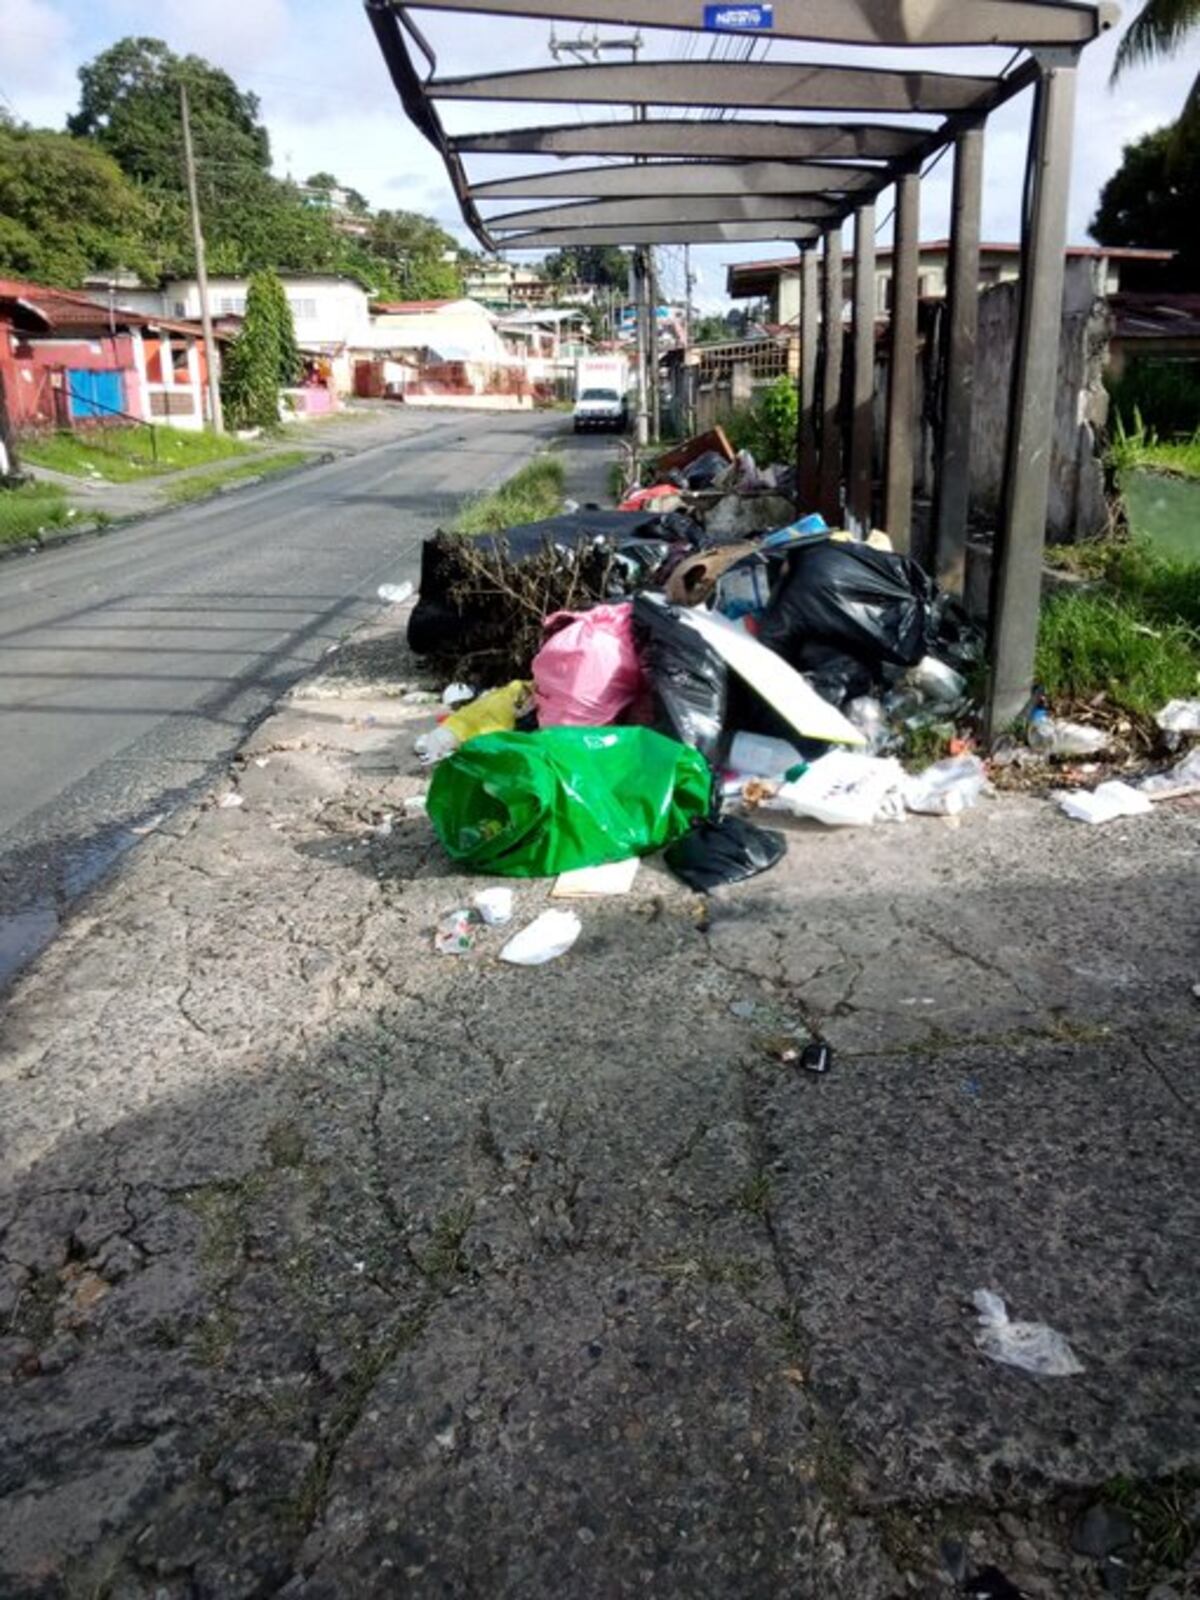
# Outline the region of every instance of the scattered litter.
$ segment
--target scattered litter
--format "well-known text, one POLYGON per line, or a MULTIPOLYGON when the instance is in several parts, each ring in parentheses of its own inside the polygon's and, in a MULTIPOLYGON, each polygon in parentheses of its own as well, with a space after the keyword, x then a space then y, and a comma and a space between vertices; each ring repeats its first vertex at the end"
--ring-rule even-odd
POLYGON ((787 842, 782 834, 763 829, 739 817, 728 815, 718 821, 704 820, 667 849, 664 860, 673 873, 690 887, 701 893, 753 877, 774 867, 786 852, 787 842))
POLYGON ((788 741, 756 733, 739 732, 734 735, 730 749, 729 766, 735 773, 764 778, 782 778, 803 761, 800 752, 788 741))
POLYGON ((165 813, 157 813, 143 823, 133 826, 130 830, 135 836, 142 837, 146 836, 157 830, 165 819, 165 813))
POLYGON ((459 741, 452 731, 443 726, 439 726, 420 736, 414 741, 414 752, 423 765, 432 765, 452 754, 459 748, 459 741))
POLYGON ((937 762, 909 780, 904 788, 904 804, 913 812, 932 815, 952 816, 975 805, 988 784, 984 764, 977 756, 966 754, 937 762))
POLYGON ((244 805, 244 800, 240 793, 233 791, 229 791, 222 796, 218 802, 219 808, 226 809, 238 808, 244 805))
POLYGON ((1072 1376, 1085 1371, 1062 1334, 1043 1324, 1009 1320, 1004 1300, 997 1292, 980 1288, 973 1293, 972 1302, 979 1314, 980 1328, 976 1335, 976 1344, 990 1359, 1040 1376, 1072 1376))
POLYGON ((489 926, 504 926, 513 918, 514 892, 510 887, 502 886, 478 891, 473 898, 473 906, 479 913, 484 923, 489 926))
POLYGON ((475 928, 470 909, 459 908, 446 914, 439 920, 434 937, 434 946, 437 953, 445 955, 456 955, 468 952, 473 948, 475 941, 475 928))
POLYGON ((850 751, 832 751, 815 761, 802 776, 781 786, 772 806, 796 816, 812 818, 829 826, 868 826, 880 820, 899 820, 904 816, 903 791, 908 780, 898 761, 891 757, 877 757, 850 751))
POLYGON ((1200 699, 1175 699, 1170 701, 1155 716, 1156 725, 1165 732, 1189 734, 1200 734, 1200 699))
POLYGON ((1027 740, 1030 748, 1043 755, 1062 756, 1087 756, 1101 753, 1108 747, 1108 735, 1101 730, 1073 722, 1051 718, 1043 708, 1037 708, 1030 716, 1027 731, 1027 740))
POLYGON ((406 797, 403 802, 403 811, 406 819, 427 816, 427 793, 423 793, 406 797))
POLYGON ((806 1045, 800 1054, 799 1065, 801 1069, 819 1075, 827 1074, 832 1065, 832 1050, 826 1041, 817 1040, 806 1045))
POLYGON ((389 604, 396 605, 403 604, 411 598, 414 592, 414 586, 412 582, 405 582, 398 585, 390 584, 381 585, 377 591, 379 599, 389 604))
POLYGON ((537 966, 555 959, 570 950, 581 932, 581 924, 576 913, 548 909, 513 937, 500 952, 500 958, 508 963, 526 966, 537 966))
POLYGON ((967 691, 967 681, 963 676, 945 663, 932 656, 926 655, 905 676, 905 682, 927 699, 946 705, 957 705, 965 699, 967 691))
POLYGON ((461 682, 453 682, 444 689, 441 699, 443 705, 453 707, 469 702, 475 698, 476 692, 472 686, 461 682))
POLYGON ((1110 780, 1101 784, 1093 791, 1056 791, 1055 796, 1063 813, 1072 819, 1091 824, 1100 824, 1120 817, 1144 814, 1152 810, 1151 800, 1147 794, 1120 780, 1110 780))
POLYGON ((261 769, 267 767, 269 764, 269 757, 263 756, 259 757, 254 757, 254 763, 255 767, 261 769))
POLYGON ((612 862, 597 866, 573 869, 559 875, 550 891, 553 898, 586 898, 627 894, 631 889, 640 865, 638 857, 632 857, 625 860, 612 862))
POLYGON ((1166 772, 1151 775, 1141 780, 1136 786, 1141 793, 1148 795, 1152 801, 1166 800, 1200 792, 1200 747, 1196 747, 1166 772))
POLYGON ((394 816, 390 813, 386 813, 374 827, 373 832, 376 837, 389 837, 393 831, 394 816))

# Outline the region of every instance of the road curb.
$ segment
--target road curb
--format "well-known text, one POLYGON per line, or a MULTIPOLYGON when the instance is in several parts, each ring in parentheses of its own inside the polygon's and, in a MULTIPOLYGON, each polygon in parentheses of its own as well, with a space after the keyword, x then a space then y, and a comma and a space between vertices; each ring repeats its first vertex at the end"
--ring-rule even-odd
POLYGON ((319 466, 327 465, 345 458, 330 450, 323 450, 306 461, 278 471, 261 473, 213 488, 211 494, 175 505, 168 504, 99 523, 84 520, 80 523, 47 529, 29 541, 0 547, 0 563, 16 557, 41 554, 68 546, 90 537, 100 537, 177 511, 186 510, 240 490, 258 486, 267 481, 281 482, 319 466))

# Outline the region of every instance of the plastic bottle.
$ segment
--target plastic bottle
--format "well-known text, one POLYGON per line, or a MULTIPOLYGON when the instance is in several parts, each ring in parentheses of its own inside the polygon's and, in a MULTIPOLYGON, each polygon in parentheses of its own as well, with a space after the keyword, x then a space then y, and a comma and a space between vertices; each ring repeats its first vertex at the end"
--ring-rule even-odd
POLYGON ((1027 729, 1027 741, 1030 747, 1043 755, 1080 757, 1098 754, 1108 746, 1108 738, 1101 730, 1077 723, 1051 718, 1045 708, 1038 706, 1031 712, 1027 729))

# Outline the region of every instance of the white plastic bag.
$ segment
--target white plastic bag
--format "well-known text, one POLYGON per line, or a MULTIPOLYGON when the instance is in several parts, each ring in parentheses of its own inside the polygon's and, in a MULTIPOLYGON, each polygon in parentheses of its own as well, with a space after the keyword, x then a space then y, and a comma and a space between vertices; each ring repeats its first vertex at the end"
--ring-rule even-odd
POLYGON ((443 705, 450 707, 455 707, 467 703, 476 697, 476 690, 464 682, 453 682, 445 688, 441 697, 443 705))
POLYGON ((1119 780, 1110 780, 1101 784, 1093 791, 1058 791, 1055 796, 1062 811, 1070 818, 1091 824, 1098 824, 1122 817, 1148 813, 1153 809, 1148 795, 1119 780))
POLYGON ((1200 746, 1198 746, 1166 772, 1149 775, 1137 784, 1138 791, 1155 800, 1193 793, 1200 788, 1200 746))
POLYGON ((987 778, 983 763, 978 756, 968 754, 938 761, 909 780, 904 789, 904 800, 909 810, 921 814, 951 816, 975 805, 987 786, 987 778))
POLYGON ((1176 699, 1171 701, 1154 717, 1158 727, 1167 732, 1193 734, 1200 734, 1200 699, 1176 699))
POLYGON ((925 656, 905 674, 905 682, 920 693, 927 700, 945 706, 955 705, 965 697, 967 689, 967 679, 943 662, 932 656, 925 656))
POLYGON ((906 779, 902 766, 893 758, 876 757, 849 751, 833 750, 814 762, 804 774, 794 781, 783 784, 776 797, 777 809, 785 809, 795 816, 812 818, 830 826, 867 826, 878 820, 896 820, 904 816, 902 793, 906 779))
POLYGON ((412 582, 405 582, 398 585, 390 584, 381 585, 377 591, 379 599, 389 604, 396 605, 402 604, 411 598, 414 591, 414 586, 412 582))
POLYGON ((478 891, 473 898, 473 905, 488 926, 502 926, 511 921, 513 913, 514 893, 513 888, 502 886, 478 891))
POLYGON ((414 752, 424 765, 431 765, 451 754, 459 748, 460 741, 454 733, 444 726, 440 725, 420 736, 414 742, 414 752))
POLYGON ((972 1300, 979 1314, 980 1327, 976 1334, 976 1345, 990 1359, 1041 1376, 1075 1376, 1085 1370, 1062 1334, 1044 1324, 1009 1320, 1004 1299, 995 1291, 980 1289, 974 1292, 972 1300))
POLYGON ((513 937, 500 952, 500 959, 513 964, 528 966, 541 965, 563 955, 573 946, 581 931, 581 923, 576 913, 556 910, 547 910, 513 937))
POLYGON ((735 772, 748 776, 768 778, 781 778, 792 768, 802 763, 802 758, 798 750, 786 740, 755 733, 737 732, 732 741, 729 758, 729 767, 735 772))

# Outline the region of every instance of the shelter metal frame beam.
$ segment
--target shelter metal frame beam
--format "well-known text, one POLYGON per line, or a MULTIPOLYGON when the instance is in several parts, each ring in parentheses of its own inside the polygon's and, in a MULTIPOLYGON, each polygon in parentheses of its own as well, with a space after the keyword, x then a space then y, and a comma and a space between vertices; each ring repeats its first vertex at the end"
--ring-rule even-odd
POLYGON ((855 209, 852 326, 852 384, 849 469, 847 489, 848 516, 858 532, 865 535, 872 527, 873 446, 874 430, 876 285, 875 212, 873 201, 855 209))
POLYGON ((927 552, 912 549, 912 514, 918 298, 919 282, 920 175, 912 172, 897 180, 887 403, 884 514, 883 523, 897 551, 912 554, 927 566, 927 552))
POLYGON ((816 238, 822 230, 816 222, 812 226, 778 221, 747 221, 727 220, 711 222, 646 223, 637 225, 635 241, 627 225, 617 224, 537 230, 509 235, 490 247, 511 250, 557 251, 567 244, 588 245, 631 245, 635 242, 649 245, 672 245, 708 243, 771 242, 786 234, 790 238, 816 238))
POLYGON ((990 617, 990 669, 985 719, 988 736, 995 739, 1024 709, 1031 693, 1040 611, 1041 587, 1061 331, 1070 172, 1077 77, 1077 52, 1058 52, 1041 66, 1030 132, 1018 328, 1014 355, 1004 479, 1004 501, 993 559, 990 617))
POLYGON ((831 218, 840 211, 836 202, 819 195, 687 195, 681 196, 659 195, 574 202, 494 215, 485 220, 490 231, 507 233, 534 228, 581 228, 625 223, 638 228, 643 223, 689 223, 774 221, 781 224, 831 218))
POLYGON ((683 61, 679 59, 544 67, 485 74, 429 79, 424 91, 431 100, 531 101, 540 103, 669 105, 715 108, 758 108, 834 112, 878 112, 946 115, 979 109, 989 102, 999 80, 990 76, 790 62, 683 61))
POLYGON ((797 462, 797 483, 801 505, 812 506, 817 505, 819 490, 816 420, 816 390, 818 318, 817 250, 798 241, 801 257, 800 282, 800 325, 797 462))
POLYGON ((469 193, 475 201, 515 198, 587 198, 702 195, 739 195, 848 193, 871 185, 879 175, 876 167, 850 164, 775 161, 765 162, 723 162, 690 160, 549 170, 472 185, 469 193))
POLYGON ((798 121, 700 121, 683 118, 659 118, 644 122, 588 122, 471 133, 448 137, 448 145, 458 153, 724 158, 731 160, 820 160, 883 161, 909 156, 923 147, 928 137, 926 130, 872 123, 831 123, 798 121))
MULTIPOLYGON (((939 0, 919 6, 896 5, 895 0, 774 0, 772 27, 762 31, 772 38, 859 45, 914 47, 948 45, 1082 45, 1115 22, 1115 7, 1048 0, 939 0)), ((461 13, 484 14, 630 27, 704 31, 703 8, 693 0, 654 0, 653 11, 636 0, 421 0, 423 8, 461 13)))
POLYGON ((819 459, 819 496, 821 513, 832 526, 839 526, 841 519, 842 440, 841 435, 841 395, 844 334, 842 314, 844 301, 843 278, 843 248, 840 228, 825 233, 822 264, 823 268, 821 419, 819 459))

